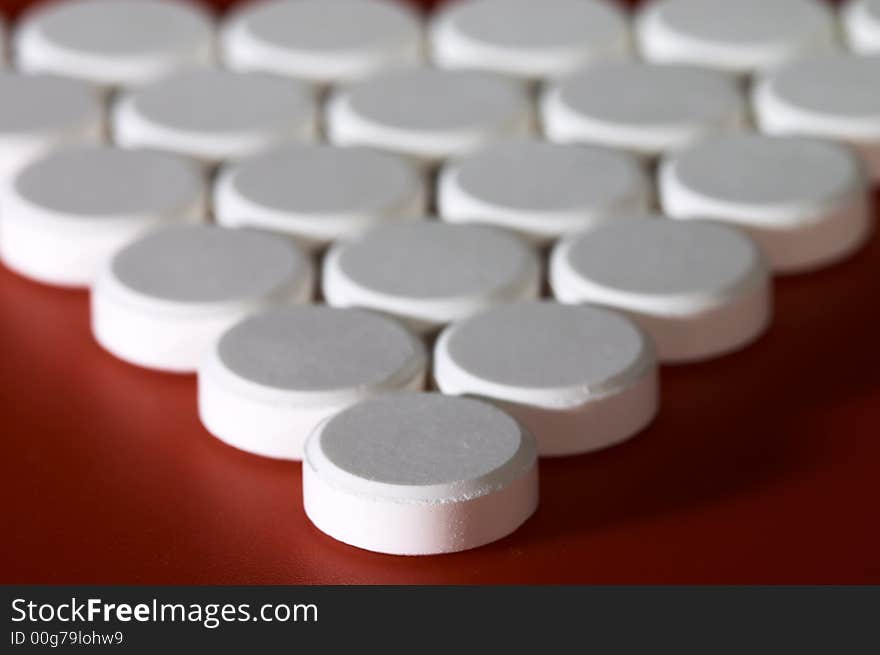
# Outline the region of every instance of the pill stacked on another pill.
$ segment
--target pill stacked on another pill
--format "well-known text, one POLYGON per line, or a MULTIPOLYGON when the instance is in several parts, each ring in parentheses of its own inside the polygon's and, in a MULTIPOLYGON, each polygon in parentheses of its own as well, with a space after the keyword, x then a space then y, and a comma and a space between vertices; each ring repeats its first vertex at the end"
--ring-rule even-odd
POLYGON ((516 531, 538 508, 538 458, 582 455, 629 441, 646 429, 661 409, 662 367, 738 355, 769 328, 773 314, 772 276, 818 271, 854 255, 872 234, 871 185, 880 179, 880 1, 850 0, 837 10, 819 0, 653 0, 633 12, 608 0, 458 0, 425 15, 395 0, 275 0, 242 4, 217 17, 194 5, 166 0, 78 0, 37 5, 0 34, 0 126, 0 259, 10 270, 48 285, 90 288, 93 338, 119 360, 160 373, 197 374, 197 412, 208 434, 236 448, 261 456, 302 461, 303 511, 319 530, 347 544, 384 553, 424 555, 479 547, 516 531))

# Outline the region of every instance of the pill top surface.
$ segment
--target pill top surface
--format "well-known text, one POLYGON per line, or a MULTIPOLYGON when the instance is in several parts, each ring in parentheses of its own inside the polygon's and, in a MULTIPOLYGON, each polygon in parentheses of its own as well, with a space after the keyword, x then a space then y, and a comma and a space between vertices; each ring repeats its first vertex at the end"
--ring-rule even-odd
POLYGON ((246 7, 231 18, 224 31, 225 55, 232 65, 296 75, 319 81, 343 81, 357 78, 383 68, 416 63, 421 55, 422 28, 416 15, 401 4, 389 1, 337 0, 330 3, 323 0, 283 0, 246 7))
POLYGON ((479 129, 515 121, 527 107, 527 96, 520 84, 515 81, 487 73, 472 71, 447 71, 428 69, 390 73, 353 85, 347 98, 351 110, 364 121, 387 127, 415 131, 450 131, 473 128, 479 129))
POLYGON ((624 153, 598 148, 557 144, 536 141, 509 142, 492 146, 458 162, 455 168, 455 181, 462 191, 483 202, 506 208, 524 211, 562 211, 589 208, 602 209, 613 205, 625 197, 641 191, 647 193, 645 177, 638 162, 624 153))
POLYGON ((183 74, 154 83, 133 93, 131 100, 134 110, 147 121, 173 129, 200 133, 248 131, 269 128, 280 128, 312 114, 314 98, 307 85, 293 80, 260 73, 242 73, 214 70, 183 74))
POLYGON ((562 81, 559 90, 559 100, 574 111, 595 120, 616 124, 625 123, 648 126, 667 125, 706 121, 717 121, 739 110, 742 100, 734 80, 720 73, 685 65, 657 65, 621 62, 610 62, 590 67, 562 81))
POLYGON ((643 372, 653 360, 652 350, 644 335, 630 320, 612 311, 589 305, 566 305, 550 302, 528 302, 498 307, 455 324, 447 330, 441 340, 444 355, 457 370, 466 374, 471 382, 489 383, 504 388, 518 388, 524 401, 575 396, 613 390, 643 372))
POLYGON ((75 80, 45 75, 21 75, 3 71, 0 75, 0 115, 0 138, 6 135, 23 135, 59 132, 76 126, 99 121, 102 114, 101 103, 95 91, 84 83, 75 80))
POLYGON ((25 19, 18 34, 18 48, 25 67, 81 73, 85 77, 109 78, 100 81, 110 82, 112 77, 126 78, 124 74, 112 75, 112 67, 124 67, 127 60, 154 60, 138 74, 142 81, 172 67, 175 60, 209 59, 213 36, 210 18, 193 4, 156 0, 81 0, 77 2, 56 3, 37 11, 25 19), (89 60, 105 63, 108 69, 100 73, 91 67, 89 60))
POLYGON ((367 311, 311 306, 299 306, 272 309, 244 320, 226 332, 218 342, 218 355, 225 367, 238 376, 255 383, 277 389, 306 392, 338 391, 382 384, 401 377, 406 381, 425 365, 425 353, 421 342, 396 321, 367 311))
POLYGON ((510 416, 487 404, 469 399, 448 397, 437 394, 395 394, 372 399, 345 410, 329 420, 322 429, 318 446, 328 462, 338 470, 359 480, 401 487, 444 487, 465 485, 464 491, 477 491, 482 487, 505 482, 534 460, 534 442, 510 416))
POLYGON ((338 0, 329 3, 324 0, 295 0, 267 3, 255 8, 247 14, 246 29, 256 36, 281 48, 332 52, 340 50, 361 49, 379 46, 386 42, 407 39, 418 33, 418 20, 402 6, 390 1, 338 0))
POLYGON ((726 296, 753 282, 756 273, 764 271, 760 252, 749 239, 736 230, 717 224, 693 221, 681 222, 657 218, 621 220, 602 225, 568 241, 565 264, 578 276, 600 286, 618 291, 637 294, 685 297, 726 296))
POLYGON ((864 174, 859 160, 848 150, 833 143, 807 138, 762 136, 750 134, 720 136, 693 146, 668 160, 670 170, 681 184, 699 194, 724 201, 776 207, 816 208, 860 189, 864 183, 864 174))
POLYGON ((170 227, 150 234, 119 251, 110 264, 113 275, 122 286, 140 296, 175 303, 222 303, 262 298, 281 291, 306 275, 308 264, 306 257, 287 239, 258 231, 225 229, 208 226, 170 227))
POLYGON ((93 219, 133 217, 185 210, 201 197, 203 189, 202 173, 192 163, 172 155, 150 151, 138 151, 99 146, 78 146, 57 151, 23 169, 13 180, 14 190, 20 198, 43 211, 70 217, 93 219))
POLYGON ((821 3, 810 0, 739 0, 732 2, 725 0, 668 0, 651 6, 649 10, 670 30, 697 41, 708 41, 718 46, 737 46, 746 48, 773 45, 783 48, 799 41, 822 37, 830 41, 833 30, 833 17, 831 11, 821 3))
POLYGON ((203 15, 190 5, 174 2, 134 0, 81 0, 54 6, 40 15, 37 28, 54 42, 71 50, 120 55, 153 51, 161 52, 189 45, 195 34, 207 39, 211 31, 203 15))
POLYGON ((596 58, 625 51, 628 46, 628 32, 625 17, 609 3, 586 0, 550 0, 538 3, 528 0, 478 0, 452 4, 447 10, 439 14, 434 25, 434 49, 439 60, 465 63, 480 66, 480 53, 498 56, 503 53, 510 58, 506 67, 535 74, 561 72, 596 58), (514 62, 513 57, 526 57, 530 55, 539 59, 514 62), (468 55, 459 53, 460 48, 468 49, 468 55))
POLYGON ((493 294, 521 284, 537 273, 537 260, 531 250, 516 238, 499 230, 473 225, 449 225, 433 221, 379 227, 356 241, 343 245, 338 251, 337 263, 341 272, 358 286, 387 295, 417 299, 443 299, 493 294))
POLYGON ((785 104, 809 112, 813 112, 820 117, 830 115, 845 119, 864 119, 878 122, 876 129, 880 133, 880 54, 863 56, 841 55, 830 55, 806 59, 794 62, 770 75, 765 81, 774 97, 785 104))
POLYGON ((228 182, 238 194, 249 201, 278 211, 315 217, 393 210, 396 205, 408 200, 421 184, 418 173, 409 163, 393 155, 363 148, 338 148, 320 145, 295 145, 250 159, 230 172, 228 182))

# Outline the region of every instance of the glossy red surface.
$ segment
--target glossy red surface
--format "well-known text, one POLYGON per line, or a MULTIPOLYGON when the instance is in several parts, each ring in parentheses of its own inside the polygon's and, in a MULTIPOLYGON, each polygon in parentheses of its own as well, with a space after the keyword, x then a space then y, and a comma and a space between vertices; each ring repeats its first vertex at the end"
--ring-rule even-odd
POLYGON ((514 536, 474 551, 437 557, 403 558, 373 554, 337 543, 310 525, 301 508, 300 466, 245 455, 208 436, 196 418, 194 378, 157 374, 125 365, 100 350, 90 336, 87 294, 41 287, 0 269, 0 477, 3 534, 0 545, 0 582, 70 583, 880 583, 880 234, 852 260, 824 272, 777 281, 776 321, 766 337, 748 350, 707 364, 663 369, 663 408, 655 424, 635 440, 597 455, 541 462, 541 507, 514 536))

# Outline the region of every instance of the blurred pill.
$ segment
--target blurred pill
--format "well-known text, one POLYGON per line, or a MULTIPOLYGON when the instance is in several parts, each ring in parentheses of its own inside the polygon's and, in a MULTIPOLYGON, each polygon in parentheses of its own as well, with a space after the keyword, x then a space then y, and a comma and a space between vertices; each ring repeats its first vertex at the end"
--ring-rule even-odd
POLYGON ((72 2, 55 2, 39 6, 22 19, 15 36, 16 65, 23 71, 50 73, 81 79, 105 88, 143 84, 177 72, 211 65, 214 59, 214 29, 212 17, 195 4, 166 0, 79 0, 72 2))
POLYGON ((678 221, 655 217, 615 220, 559 242, 552 255, 550 279, 555 296, 566 303, 591 302, 623 311, 637 322, 654 340, 660 361, 670 363, 703 360, 740 349, 752 342, 767 328, 771 313, 771 292, 769 274, 758 246, 736 229, 704 221, 678 221))
POLYGON ((192 163, 169 154, 149 151, 131 151, 105 146, 72 146, 52 153, 28 165, 11 178, 0 195, 0 256, 8 267, 26 276, 47 284, 75 287, 87 287, 116 251, 149 230, 159 226, 203 221, 206 213, 203 173, 192 163))
POLYGON ((418 16, 403 3, 389 0, 274 0, 245 6, 230 17, 221 32, 223 60, 229 69, 245 71, 264 71, 303 79, 322 84, 349 82, 389 70, 420 65, 423 58, 423 30, 418 16))
POLYGON ((92 332, 97 342, 108 352, 131 364, 164 371, 184 373, 195 372, 217 338, 229 327, 249 314, 274 304, 307 302, 313 295, 313 271, 310 259, 287 238, 258 231, 207 226, 168 227, 152 232, 119 251, 99 275, 92 291, 92 332))
POLYGON ((340 148, 322 145, 293 145, 257 156, 227 167, 218 178, 214 195, 215 217, 220 225, 258 227, 291 235, 307 248, 321 248, 338 239, 352 237, 370 228, 384 223, 414 220, 425 215, 428 193, 422 172, 410 162, 391 154, 363 148, 340 148))

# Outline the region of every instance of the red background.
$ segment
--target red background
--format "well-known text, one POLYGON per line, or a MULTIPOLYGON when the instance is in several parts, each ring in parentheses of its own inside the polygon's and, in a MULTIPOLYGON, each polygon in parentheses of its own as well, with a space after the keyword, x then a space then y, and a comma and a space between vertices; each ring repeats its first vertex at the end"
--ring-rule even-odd
MULTIPOLYGON (((743 352, 705 364, 663 369, 663 407, 655 424, 635 440, 600 454, 541 462, 541 505, 535 516, 513 536, 474 551, 437 557, 401 558, 364 552, 329 539, 310 524, 301 508, 300 466, 245 455, 208 436, 196 419, 195 378, 152 373, 123 364, 99 350, 89 335, 87 294, 41 287, 0 269, 0 471, 3 532, 0 542, 1 582, 56 583, 790 583, 880 583, 880 238, 879 234, 854 259, 826 271, 777 281, 776 320, 766 338, 743 352)), ((6 2, 7 9, 26 3, 6 2)))

